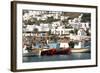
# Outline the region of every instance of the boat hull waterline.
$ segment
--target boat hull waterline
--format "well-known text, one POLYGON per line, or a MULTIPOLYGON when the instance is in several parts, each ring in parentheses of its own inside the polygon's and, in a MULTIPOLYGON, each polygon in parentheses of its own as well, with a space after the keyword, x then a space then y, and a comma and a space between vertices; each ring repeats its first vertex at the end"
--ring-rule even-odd
POLYGON ((52 48, 54 49, 35 49, 35 52, 25 53, 24 52, 23 56, 46 56, 59 55, 70 55, 72 53, 85 53, 90 52, 90 50, 86 48, 85 50, 85 48, 81 49, 74 49, 68 48, 62 49, 58 49, 52 48))

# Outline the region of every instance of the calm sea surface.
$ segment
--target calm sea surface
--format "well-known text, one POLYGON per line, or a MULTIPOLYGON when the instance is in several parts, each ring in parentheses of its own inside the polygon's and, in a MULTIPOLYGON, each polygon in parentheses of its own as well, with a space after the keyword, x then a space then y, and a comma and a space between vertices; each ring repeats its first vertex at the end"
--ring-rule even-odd
POLYGON ((62 61, 67 60, 65 61, 70 60, 78 60, 91 59, 91 53, 73 53, 69 55, 60 55, 46 56, 35 56, 27 57, 23 57, 23 62, 37 62, 50 61, 62 61))

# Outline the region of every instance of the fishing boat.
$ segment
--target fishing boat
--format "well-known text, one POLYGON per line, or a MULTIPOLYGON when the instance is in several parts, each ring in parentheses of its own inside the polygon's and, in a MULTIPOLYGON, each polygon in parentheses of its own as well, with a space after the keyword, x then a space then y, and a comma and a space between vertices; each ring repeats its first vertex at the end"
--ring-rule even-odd
POLYGON ((33 49, 33 51, 29 53, 24 53, 23 56, 42 56, 46 55, 46 56, 59 55, 70 55, 72 53, 85 53, 90 52, 90 50, 86 48, 66 48, 62 49, 64 48, 59 49, 54 48, 50 49, 33 49))
POLYGON ((52 49, 44 51, 41 52, 41 55, 70 55, 72 53, 83 53, 90 52, 90 50, 86 48, 79 48, 77 49, 73 48, 75 49, 70 48, 67 48, 63 49, 52 49))

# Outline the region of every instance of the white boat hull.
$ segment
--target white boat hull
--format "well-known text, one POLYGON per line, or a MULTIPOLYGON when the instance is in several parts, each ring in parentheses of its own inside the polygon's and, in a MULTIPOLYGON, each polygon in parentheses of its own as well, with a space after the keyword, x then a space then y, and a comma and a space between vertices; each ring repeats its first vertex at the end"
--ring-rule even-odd
POLYGON ((81 53, 84 52, 82 53, 86 52, 90 52, 90 50, 88 49, 83 49, 79 48, 81 49, 71 49, 71 52, 74 53, 81 53))

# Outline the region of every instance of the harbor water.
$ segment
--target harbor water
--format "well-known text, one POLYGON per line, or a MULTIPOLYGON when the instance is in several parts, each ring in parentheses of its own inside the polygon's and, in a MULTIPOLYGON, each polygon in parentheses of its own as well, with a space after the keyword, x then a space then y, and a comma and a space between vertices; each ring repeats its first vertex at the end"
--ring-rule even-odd
POLYGON ((84 60, 91 59, 91 53, 73 53, 69 55, 59 55, 45 56, 29 56, 23 57, 23 62, 28 62, 26 63, 31 62, 40 62, 53 61, 63 61, 76 60, 84 60))

